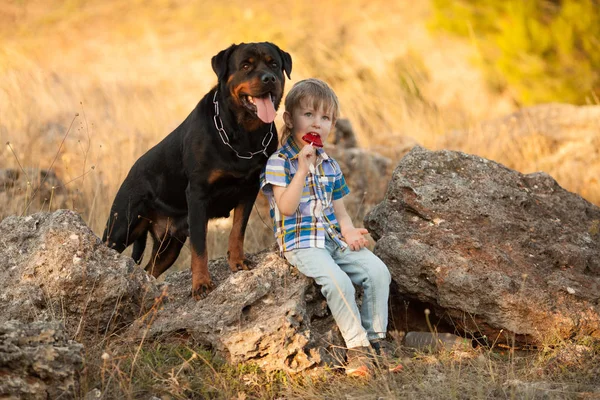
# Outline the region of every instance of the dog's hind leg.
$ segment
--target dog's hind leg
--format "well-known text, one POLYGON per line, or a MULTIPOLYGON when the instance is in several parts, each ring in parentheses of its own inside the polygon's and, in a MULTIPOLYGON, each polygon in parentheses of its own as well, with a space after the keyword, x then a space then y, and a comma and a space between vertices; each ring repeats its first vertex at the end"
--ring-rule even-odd
POLYGON ((104 241, 105 244, 121 253, 130 245, 138 240, 142 235, 144 242, 150 224, 150 220, 137 215, 133 220, 117 222, 114 224, 111 232, 106 234, 104 241))
POLYGON ((206 204, 190 196, 188 191, 188 200, 189 214, 188 218, 191 248, 192 294, 194 300, 199 300, 206 297, 214 288, 208 268, 208 255, 206 243, 206 239, 208 223, 208 218, 206 212, 206 204))
POLYGON ((114 249, 121 253, 147 231, 153 217, 147 215, 143 202, 124 201, 119 191, 111 208, 110 214, 105 228, 102 241, 109 247, 114 249))
POLYGON ((151 258, 145 267, 146 271, 156 278, 169 268, 176 260, 185 242, 186 238, 184 237, 178 237, 167 235, 166 237, 158 238, 153 235, 153 249, 151 258))
POLYGON ((148 231, 146 230, 145 232, 134 241, 133 246, 132 256, 131 256, 138 265, 141 264, 141 263, 146 246, 147 239, 147 235, 148 231))

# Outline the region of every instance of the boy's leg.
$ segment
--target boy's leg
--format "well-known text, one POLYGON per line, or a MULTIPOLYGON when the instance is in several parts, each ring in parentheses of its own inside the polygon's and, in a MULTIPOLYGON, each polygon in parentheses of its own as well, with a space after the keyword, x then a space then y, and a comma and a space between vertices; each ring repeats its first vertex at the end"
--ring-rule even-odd
POLYGON ((302 274, 315 279, 316 283, 321 286, 321 292, 325 296, 329 308, 339 328, 348 348, 363 346, 369 346, 368 335, 361 322, 361 316, 355 300, 355 290, 349 277, 335 262, 327 249, 309 248, 290 251, 283 253, 287 260, 299 270, 302 274))
POLYGON ((364 248, 359 251, 353 251, 348 248, 344 250, 336 249, 332 254, 333 259, 355 284, 363 287, 363 303, 361 309, 361 321, 363 326, 367 332, 368 338, 371 341, 385 338, 387 329, 388 317, 388 305, 389 291, 391 280, 391 276, 387 267, 380 259, 369 250, 364 248))

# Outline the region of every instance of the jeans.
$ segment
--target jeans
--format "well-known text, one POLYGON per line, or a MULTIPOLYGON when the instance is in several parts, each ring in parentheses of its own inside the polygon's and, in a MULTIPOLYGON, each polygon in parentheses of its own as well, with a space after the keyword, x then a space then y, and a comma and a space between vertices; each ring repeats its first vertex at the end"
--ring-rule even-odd
POLYGON ((384 263, 368 249, 364 248, 359 251, 353 251, 349 248, 343 249, 339 248, 331 238, 326 237, 325 249, 317 248, 295 249, 284 253, 285 258, 303 274, 308 277, 315 279, 327 301, 328 306, 338 326, 345 341, 347 348, 362 346, 369 346, 370 341, 385 338, 388 320, 388 301, 391 276, 388 269, 384 263), (360 312, 356 303, 353 283, 363 288, 363 297, 362 306, 360 312))

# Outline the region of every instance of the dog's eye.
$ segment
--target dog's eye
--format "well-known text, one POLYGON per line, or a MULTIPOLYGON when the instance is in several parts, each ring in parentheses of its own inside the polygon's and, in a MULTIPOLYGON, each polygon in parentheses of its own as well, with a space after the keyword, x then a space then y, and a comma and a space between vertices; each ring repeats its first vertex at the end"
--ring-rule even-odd
POLYGON ((278 68, 278 66, 277 62, 272 62, 271 64, 271 68, 276 69, 278 68))
POLYGON ((250 64, 248 63, 243 63, 241 67, 243 70, 247 70, 250 69, 250 64))

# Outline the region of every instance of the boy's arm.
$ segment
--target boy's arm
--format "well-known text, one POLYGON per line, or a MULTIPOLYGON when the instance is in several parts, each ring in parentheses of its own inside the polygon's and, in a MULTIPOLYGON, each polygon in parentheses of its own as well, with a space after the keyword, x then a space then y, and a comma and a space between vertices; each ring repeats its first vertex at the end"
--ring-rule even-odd
POLYGON ((281 214, 288 216, 294 215, 299 205, 307 176, 309 172, 309 166, 314 160, 316 156, 315 150, 312 145, 305 145, 300 151, 298 158, 298 168, 289 185, 285 187, 273 185, 273 192, 276 204, 281 214))
POLYGON ((337 220, 340 225, 342 236, 351 249, 352 250, 356 251, 368 245, 368 240, 362 235, 368 234, 368 230, 364 228, 355 228, 351 219, 348 214, 342 199, 333 200, 334 212, 337 220))
POLYGON ((297 172, 292 179, 290 183, 287 187, 279 186, 273 186, 272 188, 276 204, 281 214, 288 216, 294 215, 299 205, 305 183, 306 175, 297 172))

